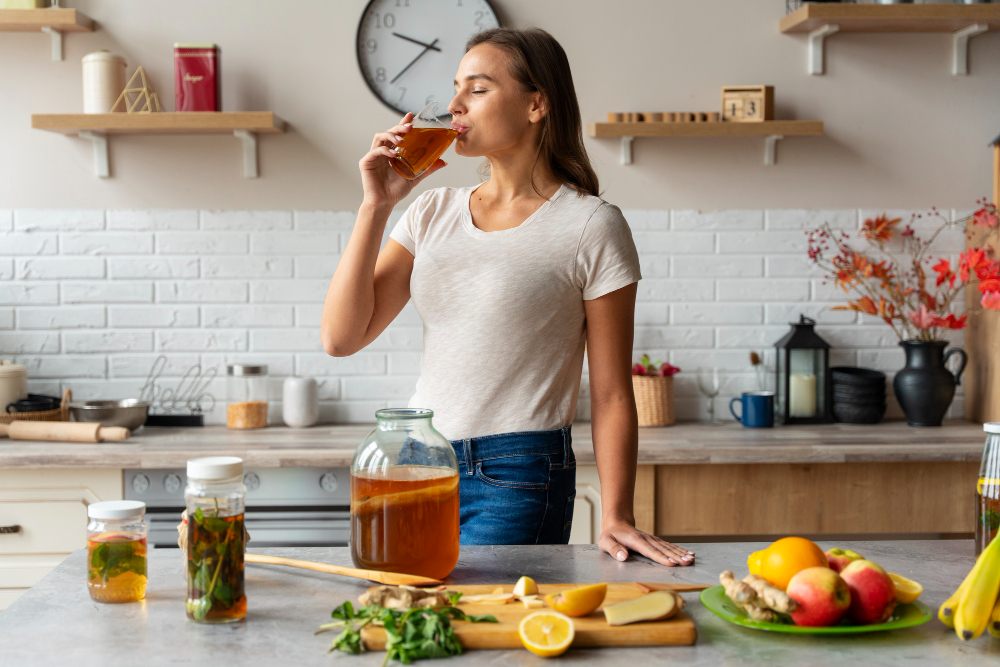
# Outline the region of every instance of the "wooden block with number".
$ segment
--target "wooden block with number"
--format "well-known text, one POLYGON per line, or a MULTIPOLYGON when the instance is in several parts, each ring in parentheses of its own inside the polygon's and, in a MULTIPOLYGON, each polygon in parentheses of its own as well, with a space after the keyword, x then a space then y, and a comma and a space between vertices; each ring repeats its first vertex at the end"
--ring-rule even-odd
POLYGON ((774 112, 774 91, 773 86, 765 85, 756 85, 752 86, 728 86, 722 88, 722 110, 721 115, 723 120, 733 122, 759 122, 767 120, 773 120, 774 112))

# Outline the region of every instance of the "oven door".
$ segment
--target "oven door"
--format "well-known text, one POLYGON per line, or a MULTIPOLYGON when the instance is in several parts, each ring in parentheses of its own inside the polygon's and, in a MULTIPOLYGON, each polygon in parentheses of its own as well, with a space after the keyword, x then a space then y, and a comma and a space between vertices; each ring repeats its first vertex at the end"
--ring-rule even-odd
MULTIPOLYGON (((350 534, 350 513, 347 507, 266 508, 252 507, 246 510, 245 519, 250 538, 249 547, 320 546, 348 546, 350 534)), ((177 529, 183 507, 171 508, 149 508, 146 513, 149 526, 148 543, 158 548, 177 547, 177 529)))

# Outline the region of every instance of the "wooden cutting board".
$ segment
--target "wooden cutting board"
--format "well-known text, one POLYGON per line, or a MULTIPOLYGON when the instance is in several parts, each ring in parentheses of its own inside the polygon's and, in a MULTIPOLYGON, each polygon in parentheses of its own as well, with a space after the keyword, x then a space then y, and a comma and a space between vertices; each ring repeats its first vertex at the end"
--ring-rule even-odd
MULTIPOLYGON (((620 626, 608 626, 601 607, 591 615, 574 618, 575 634, 573 647, 640 646, 665 645, 693 645, 697 636, 695 624, 689 615, 682 610, 670 620, 643 622, 620 626)), ((458 606, 468 614, 493 614, 499 623, 473 623, 453 621, 454 632, 465 649, 509 649, 522 647, 517 631, 518 623, 528 614, 545 608, 527 609, 519 600, 506 604, 464 604, 460 601, 458 606)), ((678 592, 703 590, 706 586, 697 584, 609 583, 604 604, 611 604, 640 596, 651 590, 671 590, 678 592)), ((511 593, 513 584, 449 585, 446 590, 461 592, 465 595, 487 594, 502 588, 503 593, 511 593)), ((385 632, 381 627, 369 627, 362 629, 363 642, 371 650, 383 650, 385 646, 385 632)), ((580 586, 585 584, 539 584, 539 595, 545 595, 580 586)), ((693 600, 687 599, 685 604, 691 604, 693 600)))

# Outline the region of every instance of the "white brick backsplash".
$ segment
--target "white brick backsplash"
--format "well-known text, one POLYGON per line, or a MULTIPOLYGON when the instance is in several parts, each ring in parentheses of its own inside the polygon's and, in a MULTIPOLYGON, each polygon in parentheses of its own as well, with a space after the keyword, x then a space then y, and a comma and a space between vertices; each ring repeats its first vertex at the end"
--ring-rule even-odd
POLYGON ((413 393, 415 388, 417 376, 369 377, 353 376, 342 378, 343 396, 345 400, 362 400, 381 399, 399 403, 407 400, 413 393))
POLYGON ((761 324, 763 312, 762 305, 750 304, 719 304, 683 303, 671 305, 671 323, 677 324, 761 324))
POLYGON ((0 284, 0 305, 21 305, 54 304, 59 302, 59 289, 57 283, 53 282, 39 283, 21 283, 5 282, 0 284))
POLYGON ((14 329, 14 316, 15 310, 11 307, 0 307, 0 329, 14 329))
POLYGON ((717 331, 717 344, 719 348, 741 348, 758 351, 762 348, 770 348, 789 331, 787 327, 720 327, 717 331))
POLYGON ((667 326, 662 325, 654 327, 638 325, 635 329, 633 348, 639 353, 648 352, 652 350, 683 348, 714 348, 714 330, 710 327, 667 326))
POLYGON ((0 233, 0 255, 29 255, 33 256, 44 255, 55 255, 58 250, 58 235, 54 233, 37 232, 23 233, 0 233))
POLYGON ((660 210, 624 209, 622 212, 633 232, 637 231, 656 230, 665 230, 669 229, 670 223, 670 211, 660 210))
POLYGON ((242 330, 164 330, 156 332, 156 349, 163 352, 178 351, 233 352, 247 351, 247 332, 242 330))
POLYGON ((110 326, 117 328, 164 328, 195 327, 199 325, 199 314, 197 306, 152 305, 148 306, 135 306, 115 305, 109 307, 110 326))
POLYGON ((831 324, 847 324, 857 322, 857 314, 851 311, 833 310, 836 303, 823 304, 814 302, 799 304, 765 304, 765 324, 784 324, 798 321, 800 314, 812 318, 820 325, 831 324))
POLYGON ((348 232, 352 230, 357 217, 355 212, 315 211, 295 211, 293 215, 294 219, 294 228, 301 231, 348 232))
POLYGON ((292 226, 292 213, 288 211, 201 211, 201 229, 208 230, 257 231, 290 230, 292 226))
POLYGON ((419 352, 401 352, 390 352, 386 355, 388 364, 387 367, 387 374, 392 375, 409 375, 416 376, 420 373, 422 354, 419 352))
MULTIPOLYGON (((857 362, 860 366, 883 371, 892 374, 904 367, 905 363, 905 357, 902 349, 898 349, 875 350, 858 350, 857 355, 857 362)), ((891 377, 889 382, 891 387, 891 377)))
POLYGON ((898 339, 889 327, 883 323, 879 326, 826 326, 817 329, 817 333, 832 346, 838 348, 889 348, 897 344, 898 339))
POLYGON ((735 256, 721 257, 717 255, 689 255, 672 258, 673 276, 690 278, 699 277, 705 278, 720 277, 758 277, 763 275, 763 259, 759 257, 753 257, 735 256))
POLYGON ((60 352, 60 334, 56 332, 33 332, 29 334, 21 333, 0 332, 0 356, 14 354, 36 354, 60 352))
POLYGON ((804 278, 823 277, 823 272, 808 258, 804 251, 800 256, 784 255, 774 256, 765 258, 766 276, 780 278, 793 277, 804 278))
POLYGON ((108 211, 107 220, 107 226, 109 230, 151 231, 192 231, 198 229, 198 212, 194 210, 120 210, 116 211, 108 211))
POLYGON ((103 400, 118 400, 137 397, 143 385, 143 378, 132 378, 130 379, 100 380, 74 380, 66 384, 72 389, 74 401, 103 400))
POLYGON ((393 325, 384 330, 366 349, 371 350, 417 349, 421 349, 422 341, 422 327, 408 327, 393 325))
POLYGON ((223 354, 201 354, 201 363, 206 370, 215 369, 219 377, 225 379, 228 364, 266 365, 269 379, 279 385, 276 396, 280 396, 280 383, 287 377, 295 374, 295 355, 291 353, 234 352, 223 354))
POLYGON ((250 284, 250 301, 255 302, 288 303, 322 303, 330 280, 304 279, 296 279, 294 280, 255 281, 250 284))
POLYGON ((852 293, 846 292, 831 281, 824 279, 813 279, 811 282, 811 300, 816 301, 833 302, 837 304, 846 304, 848 300, 856 298, 852 293))
POLYGON ((650 301, 693 302, 712 301, 715 289, 712 281, 680 279, 660 279, 652 278, 640 280, 638 287, 638 299, 650 301))
POLYGON ((158 279, 173 278, 197 278, 199 274, 199 258, 167 258, 159 257, 125 258, 113 257, 107 259, 109 278, 114 279, 154 278, 158 279))
POLYGON ((661 325, 665 322, 669 321, 669 305, 666 303, 636 303, 634 321, 636 326, 647 325, 661 325))
POLYGON ((295 317, 294 324, 297 326, 320 327, 323 307, 322 303, 314 303, 316 304, 300 305, 294 306, 295 317))
POLYGON ((339 239, 341 235, 337 232, 318 232, 304 231, 293 234, 261 232, 252 233, 250 241, 251 254, 260 255, 278 254, 298 256, 303 255, 318 255, 337 254, 340 249, 339 239))
POLYGON ((21 307, 16 310, 17 329, 59 329, 92 328, 104 327, 106 323, 105 308, 101 306, 52 306, 48 307, 21 307))
POLYGON ((652 253, 669 254, 701 254, 714 252, 715 240, 715 235, 711 233, 677 232, 661 231, 640 231, 633 234, 634 241, 639 251, 640 255, 652 253))
POLYGON ((201 260, 202 276, 206 278, 254 278, 258 279, 273 278, 290 278, 293 274, 293 260, 289 257, 206 257, 201 260))
MULTIPOLYGON (((149 376, 158 356, 157 354, 116 354, 109 356, 109 376, 113 378, 132 377, 140 377, 144 379, 149 376)), ((157 377, 168 378, 180 378, 193 366, 200 362, 199 354, 185 354, 177 353, 168 356, 157 377)))
POLYGON ((131 332, 109 331, 96 332, 84 331, 64 331, 63 336, 63 348, 68 353, 85 353, 134 352, 153 351, 153 332, 131 332))
POLYGON ((293 325, 293 311, 292 306, 279 305, 278 306, 253 304, 246 304, 237 306, 206 306, 202 307, 203 319, 203 326, 213 328, 274 327, 288 327, 293 325))
POLYGON ((156 282, 156 301, 166 303, 229 303, 238 302, 242 303, 247 301, 247 283, 243 281, 218 281, 196 280, 197 281, 156 282))
POLYGON ((303 376, 348 376, 371 375, 386 375, 387 361, 386 354, 376 352, 362 351, 348 357, 332 357, 323 353, 302 353, 296 355, 296 372, 303 376))
POLYGON ((105 212, 101 210, 91 210, 27 209, 14 211, 14 229, 20 231, 42 230, 47 231, 95 231, 104 229, 105 223, 105 212))
POLYGON ((64 258, 60 257, 46 257, 42 258, 20 258, 16 260, 15 271, 19 280, 41 280, 79 278, 101 278, 105 276, 105 263, 103 258, 83 257, 64 258))
POLYGON ((60 286, 62 303, 134 303, 153 302, 153 283, 144 281, 129 281, 127 282, 82 282, 64 283, 60 286))
MULTIPOLYGON (((644 256, 640 256, 640 271, 643 278, 665 278, 671 276, 671 258, 665 255, 648 255, 644 256)), ((676 257, 673 262, 677 261, 676 257)))
MULTIPOLYGON (((366 423, 375 424, 375 411, 388 407, 389 401, 342 401, 332 404, 320 405, 320 419, 324 421, 356 423, 366 423)), ((393 405, 399 405, 401 401, 393 401, 393 405)))
POLYGON ((130 233, 100 232, 86 232, 84 233, 62 233, 59 238, 59 248, 60 254, 67 255, 134 255, 149 254, 153 252, 153 234, 138 232, 130 233))
POLYGON ((691 210, 672 211, 671 222, 671 229, 678 231, 698 231, 721 230, 746 231, 758 229, 763 229, 763 211, 752 210, 697 211, 691 210))
POLYGON ((416 326, 422 326, 422 321, 412 301, 409 301, 403 308, 393 321, 393 325, 398 326, 407 326, 411 325, 416 326))
POLYGON ((764 256, 776 254, 803 254, 806 249, 806 237, 804 233, 795 231, 763 231, 754 233, 732 232, 719 234, 719 251, 724 254, 730 253, 737 254, 758 254, 764 256))
POLYGON ((13 210, 9 209, 0 209, 0 231, 8 231, 13 229, 13 210))
POLYGON ((282 350, 305 351, 314 351, 321 350, 322 346, 318 329, 262 329, 250 331, 250 351, 278 351, 282 350))
POLYGON ((17 361, 25 366, 29 377, 39 379, 88 378, 105 378, 105 357, 93 355, 79 355, 65 354, 56 356, 34 356, 21 358, 17 361))
POLYGON ((808 300, 810 295, 810 284, 808 280, 780 279, 766 278, 768 279, 744 279, 740 280, 730 279, 718 280, 718 301, 734 301, 751 303, 762 302, 795 302, 808 300))
POLYGON ((340 254, 332 254, 330 255, 316 255, 299 257, 295 258, 295 276, 298 278, 325 278, 329 280, 332 276, 340 259, 340 254))
POLYGON ((11 280, 14 275, 14 264, 13 259, 9 258, 6 259, 0 258, 0 280, 11 280))
POLYGON ((211 255, 223 255, 246 254, 248 247, 248 238, 246 233, 230 232, 215 232, 200 231, 196 232, 156 232, 156 250, 158 254, 211 255))
POLYGON ((800 230, 815 229, 828 222, 832 229, 852 230, 857 229, 859 224, 858 214, 857 210, 806 210, 783 209, 765 211, 766 226, 767 230, 800 230))

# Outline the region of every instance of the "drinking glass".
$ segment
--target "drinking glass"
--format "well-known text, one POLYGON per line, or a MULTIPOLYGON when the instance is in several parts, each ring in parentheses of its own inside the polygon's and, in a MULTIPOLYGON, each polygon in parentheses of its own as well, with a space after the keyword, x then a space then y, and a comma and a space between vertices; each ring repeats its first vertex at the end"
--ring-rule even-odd
POLYGON ((439 106, 437 102, 431 102, 411 120, 412 126, 409 132, 405 133, 396 148, 396 157, 390 160, 390 164, 397 174, 408 180, 416 179, 433 164, 445 151, 459 133, 438 118, 439 106))
POLYGON ((714 399, 720 394, 720 385, 718 372, 718 368, 711 368, 699 367, 697 370, 697 381, 699 392, 708 398, 708 420, 710 424, 716 424, 714 399))

